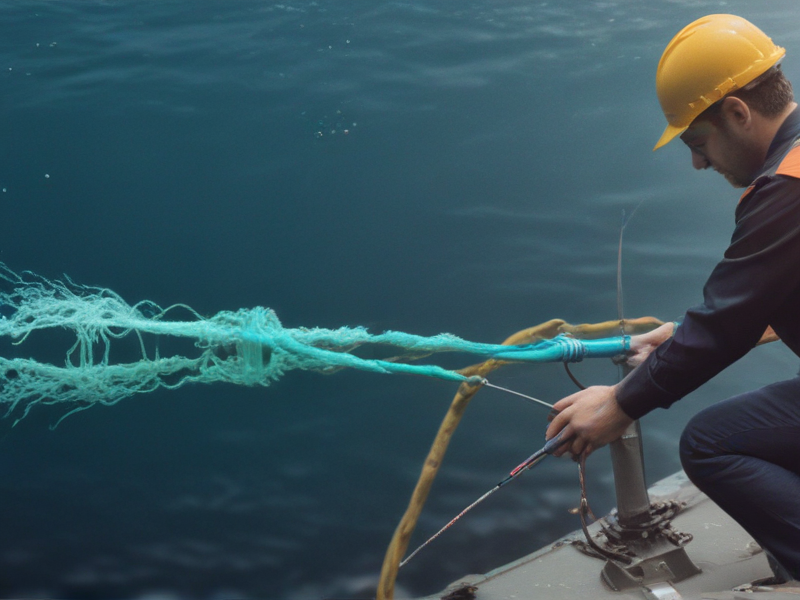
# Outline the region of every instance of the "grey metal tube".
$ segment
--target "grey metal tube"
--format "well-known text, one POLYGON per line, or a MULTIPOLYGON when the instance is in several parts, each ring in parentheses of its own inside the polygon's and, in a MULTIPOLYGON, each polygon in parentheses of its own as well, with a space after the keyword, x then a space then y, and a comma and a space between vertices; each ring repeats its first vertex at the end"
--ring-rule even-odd
MULTIPOLYGON (((646 484, 642 441, 639 421, 635 421, 627 429, 620 439, 610 444, 613 471, 614 475, 619 524, 624 528, 638 525, 649 518, 650 501, 646 484)), ((628 375, 632 369, 624 364, 622 368, 624 376, 628 375)))
POLYGON ((642 446, 639 423, 637 421, 631 424, 620 439, 610 444, 612 463, 614 475, 619 523, 623 528, 627 526, 633 527, 649 519, 649 513, 650 501, 646 486, 642 446))

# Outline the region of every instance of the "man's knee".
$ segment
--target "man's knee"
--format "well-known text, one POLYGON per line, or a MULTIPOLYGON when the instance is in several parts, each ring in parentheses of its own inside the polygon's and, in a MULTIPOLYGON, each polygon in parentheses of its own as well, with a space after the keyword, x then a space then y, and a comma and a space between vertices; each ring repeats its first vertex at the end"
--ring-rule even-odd
POLYGON ((691 481, 702 489, 702 482, 707 479, 714 470, 712 463, 715 455, 711 450, 709 442, 709 434, 707 426, 709 419, 705 415, 706 411, 701 411, 688 422, 681 436, 679 450, 682 467, 691 481))

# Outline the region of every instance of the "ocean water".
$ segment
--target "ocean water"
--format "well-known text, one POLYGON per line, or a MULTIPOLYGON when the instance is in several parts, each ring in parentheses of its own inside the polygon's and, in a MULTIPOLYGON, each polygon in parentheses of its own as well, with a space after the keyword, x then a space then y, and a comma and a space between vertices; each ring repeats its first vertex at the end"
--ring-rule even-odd
MULTIPOLYGON (((617 248, 623 212, 629 216, 623 247, 624 315, 674 319, 700 300, 701 285, 729 240, 738 193, 714 173, 694 172, 680 143, 650 152, 664 127, 653 86, 656 64, 667 41, 685 24, 706 13, 729 12, 748 17, 788 50, 783 69, 797 81, 800 74, 800 20, 794 0, 544 2, 492 1, 221 1, 42 0, 0 2, 0 260, 13 268, 110 288, 131 302, 187 303, 203 314, 258 305, 272 307, 287 327, 364 325, 375 332, 391 329, 429 335, 447 331, 474 341, 498 342, 517 330, 556 317, 577 323, 617 318, 617 248)), ((455 387, 443 381, 342 371, 331 375, 290 373, 268 388, 191 387, 148 394, 72 415, 51 431, 63 410, 41 406, 19 423, 0 420, 0 596, 84 599, 370 598, 385 551, 455 387)), ((550 460, 491 498, 400 571, 397 596, 432 594, 465 573, 486 572, 577 528, 578 474, 570 460, 550 460)), ((411 544, 420 543, 542 444, 546 411, 507 395, 485 391, 471 405, 449 451, 411 544)), ((669 411, 659 411, 643 419, 649 481, 678 470, 677 441, 684 421, 712 401, 797 372, 797 359, 775 344, 758 350, 669 411)), ((493 381, 553 402, 574 390, 560 367, 509 368, 493 381)), ((614 506, 612 475, 605 450, 589 460, 589 497, 597 513, 614 506)), ((619 376, 614 365, 599 361, 573 369, 585 383, 609 383, 619 376)))

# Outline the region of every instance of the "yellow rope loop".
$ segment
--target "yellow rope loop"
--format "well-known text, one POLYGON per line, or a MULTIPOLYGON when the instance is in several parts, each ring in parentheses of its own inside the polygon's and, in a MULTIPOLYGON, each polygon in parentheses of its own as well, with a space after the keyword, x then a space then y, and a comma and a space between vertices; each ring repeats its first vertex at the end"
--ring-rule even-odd
MULTIPOLYGON (((454 432, 460 421, 467 406, 480 387, 462 383, 459 388, 441 424, 425 462, 407 508, 395 531, 385 555, 377 591, 377 600, 392 600, 399 566, 406 552, 410 539, 454 432)), ((593 339, 613 336, 620 333, 620 320, 591 324, 571 325, 564 320, 554 319, 517 332, 504 341, 503 345, 519 345, 552 338, 564 332, 581 339, 593 339)), ((625 334, 632 335, 647 332, 664 323, 650 316, 637 319, 626 319, 622 323, 625 334)), ((476 375, 483 377, 508 362, 491 359, 482 363, 466 367, 458 372, 468 376, 476 375)))

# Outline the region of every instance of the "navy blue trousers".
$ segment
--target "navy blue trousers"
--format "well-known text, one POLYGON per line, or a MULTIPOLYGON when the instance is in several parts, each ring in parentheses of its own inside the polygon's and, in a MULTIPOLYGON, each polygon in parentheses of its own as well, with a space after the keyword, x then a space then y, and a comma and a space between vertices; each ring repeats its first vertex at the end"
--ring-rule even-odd
POLYGON ((800 376, 734 397, 705 409, 690 420, 681 438, 680 451, 683 467, 692 482, 741 525, 763 548, 767 550, 794 579, 800 579, 800 376))

